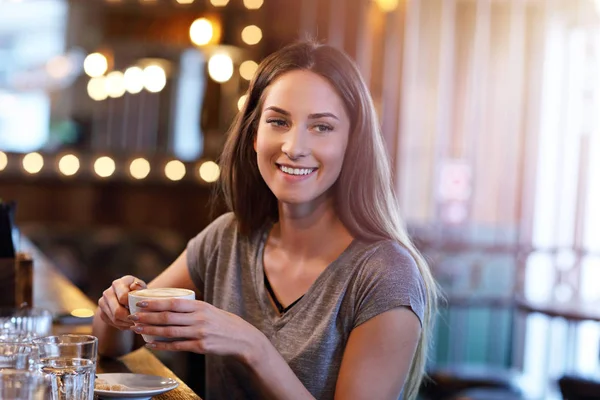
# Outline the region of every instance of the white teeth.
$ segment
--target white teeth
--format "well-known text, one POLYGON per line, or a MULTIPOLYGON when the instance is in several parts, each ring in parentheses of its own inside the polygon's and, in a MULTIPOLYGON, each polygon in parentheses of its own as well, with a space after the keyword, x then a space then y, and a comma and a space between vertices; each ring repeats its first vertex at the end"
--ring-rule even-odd
POLYGON ((307 175, 313 172, 315 168, 307 169, 291 168, 284 166, 279 166, 280 170, 287 174, 294 175, 307 175))

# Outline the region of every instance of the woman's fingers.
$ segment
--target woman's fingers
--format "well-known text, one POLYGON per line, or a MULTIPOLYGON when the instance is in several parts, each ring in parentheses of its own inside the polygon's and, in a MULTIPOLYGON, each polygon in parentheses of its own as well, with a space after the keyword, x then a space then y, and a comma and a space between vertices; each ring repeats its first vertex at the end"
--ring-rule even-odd
POLYGON ((102 320, 108 324, 116 327, 120 329, 129 329, 133 325, 131 321, 129 321, 126 317, 122 320, 116 317, 106 301, 105 297, 101 297, 98 303, 99 307, 101 310, 101 316, 102 320))
POLYGON ((200 345, 199 341, 195 340, 178 340, 180 341, 166 342, 152 342, 147 344, 146 347, 153 349, 159 350, 176 351, 180 351, 197 352, 204 353, 204 349, 200 345))
POLYGON ((166 337, 169 338, 194 338, 194 333, 198 331, 195 327, 189 326, 167 326, 145 325, 136 325, 130 329, 136 333, 141 334, 166 337))
POLYGON ((140 312, 130 315, 127 319, 139 324, 152 325, 181 325, 179 326, 197 325, 203 322, 196 313, 187 313, 164 311, 158 312, 140 312))
POLYGON ((150 311, 154 312, 165 311, 170 311, 184 313, 190 313, 199 310, 205 309, 210 307, 207 303, 196 300, 171 298, 169 299, 165 299, 147 300, 139 301, 136 305, 144 311, 150 311))

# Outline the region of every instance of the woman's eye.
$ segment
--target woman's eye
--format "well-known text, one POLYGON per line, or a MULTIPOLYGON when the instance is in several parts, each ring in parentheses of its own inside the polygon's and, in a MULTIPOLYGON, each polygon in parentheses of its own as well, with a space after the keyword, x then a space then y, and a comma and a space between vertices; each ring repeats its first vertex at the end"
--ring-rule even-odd
POLYGON ((287 122, 284 120, 271 118, 266 120, 267 124, 269 124, 276 127, 283 127, 287 126, 287 122))
POLYGON ((334 129, 330 126, 325 124, 317 124, 319 125, 315 125, 314 128, 317 132, 322 133, 331 131, 334 129))

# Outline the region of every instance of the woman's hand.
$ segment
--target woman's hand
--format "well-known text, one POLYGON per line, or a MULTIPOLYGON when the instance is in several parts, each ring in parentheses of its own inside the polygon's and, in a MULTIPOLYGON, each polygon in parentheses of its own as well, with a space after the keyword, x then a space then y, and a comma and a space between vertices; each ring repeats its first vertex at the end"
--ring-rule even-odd
POLYGON ((100 315, 102 320, 109 325, 121 330, 129 330, 133 324, 128 318, 129 314, 128 305, 128 293, 131 291, 146 288, 146 283, 139 279, 131 275, 127 275, 114 281, 111 286, 103 292, 103 296, 99 299, 98 304, 101 311, 100 315))
POLYGON ((262 332, 240 317, 220 309, 202 301, 182 299, 158 299, 138 302, 137 305, 144 310, 129 316, 129 321, 137 323, 130 329, 137 333, 172 338, 186 338, 172 342, 153 342, 146 345, 151 348, 161 350, 190 351, 203 354, 227 355, 234 356, 247 363, 252 362, 252 357, 256 354, 260 354, 260 347, 267 339, 262 332))

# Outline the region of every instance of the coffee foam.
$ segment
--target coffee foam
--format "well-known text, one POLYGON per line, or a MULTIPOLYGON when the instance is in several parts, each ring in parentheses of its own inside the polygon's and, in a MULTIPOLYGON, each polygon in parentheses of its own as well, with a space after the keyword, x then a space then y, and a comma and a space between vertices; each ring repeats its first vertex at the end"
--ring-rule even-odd
POLYGON ((135 291, 130 292, 130 294, 140 297, 178 297, 187 296, 194 293, 191 291, 186 289, 170 288, 153 288, 149 289, 143 289, 135 291))

